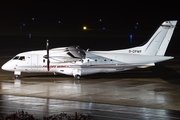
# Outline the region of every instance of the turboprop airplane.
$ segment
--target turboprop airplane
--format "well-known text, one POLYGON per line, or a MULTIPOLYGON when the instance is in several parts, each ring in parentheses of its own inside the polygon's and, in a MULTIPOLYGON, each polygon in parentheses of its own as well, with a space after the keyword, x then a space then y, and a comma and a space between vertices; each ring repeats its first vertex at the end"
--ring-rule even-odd
POLYGON ((60 73, 68 75, 72 75, 79 80, 83 75, 87 75, 96 73, 107 72, 116 72, 134 69, 137 68, 146 68, 151 66, 155 66, 155 62, 156 63, 167 60, 173 59, 174 57, 164 56, 167 48, 170 41, 177 22, 177 19, 172 21, 167 21, 163 22, 154 34, 147 43, 142 46, 126 49, 121 50, 101 51, 86 51, 82 49, 78 46, 63 47, 51 49, 49 51, 49 44, 47 39, 47 50, 41 50, 35 51, 25 52, 18 54, 2 66, 2 70, 13 71, 16 79, 22 72, 45 72, 60 73))

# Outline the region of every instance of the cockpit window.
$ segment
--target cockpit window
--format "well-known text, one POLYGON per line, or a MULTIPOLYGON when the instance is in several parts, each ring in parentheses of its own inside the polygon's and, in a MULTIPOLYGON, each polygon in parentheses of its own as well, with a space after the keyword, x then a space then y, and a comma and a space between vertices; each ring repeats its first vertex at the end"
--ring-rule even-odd
POLYGON ((23 56, 22 56, 18 59, 24 61, 25 61, 25 57, 23 56))
POLYGON ((19 58, 19 56, 16 56, 12 59, 14 60, 18 60, 19 58))
POLYGON ((25 56, 16 56, 12 59, 14 60, 18 60, 25 61, 25 56))

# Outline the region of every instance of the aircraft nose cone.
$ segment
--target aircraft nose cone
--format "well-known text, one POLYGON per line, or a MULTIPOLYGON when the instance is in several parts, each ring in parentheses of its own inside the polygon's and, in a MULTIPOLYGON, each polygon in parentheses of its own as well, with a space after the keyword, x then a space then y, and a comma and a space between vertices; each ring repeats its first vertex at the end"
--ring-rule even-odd
POLYGON ((1 68, 1 69, 9 71, 10 70, 10 66, 9 62, 6 62, 1 68))
POLYGON ((6 70, 7 69, 7 65, 5 63, 1 68, 1 69, 6 70))

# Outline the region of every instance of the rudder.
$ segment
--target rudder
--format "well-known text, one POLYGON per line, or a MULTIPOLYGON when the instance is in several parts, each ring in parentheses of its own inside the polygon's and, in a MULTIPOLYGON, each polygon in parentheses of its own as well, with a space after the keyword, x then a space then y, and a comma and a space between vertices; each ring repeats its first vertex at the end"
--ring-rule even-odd
POLYGON ((170 24, 169 29, 166 35, 159 48, 156 54, 156 55, 160 55, 164 56, 164 55, 166 51, 170 41, 173 33, 176 25, 177 23, 177 21, 170 21, 171 26, 170 24))

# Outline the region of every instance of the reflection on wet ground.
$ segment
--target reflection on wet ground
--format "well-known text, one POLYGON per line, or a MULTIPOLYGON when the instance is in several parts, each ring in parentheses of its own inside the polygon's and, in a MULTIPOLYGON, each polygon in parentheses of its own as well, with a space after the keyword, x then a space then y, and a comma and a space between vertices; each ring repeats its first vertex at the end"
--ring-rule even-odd
POLYGON ((69 116, 74 115, 75 112, 86 114, 89 114, 98 120, 115 120, 120 119, 118 120, 125 119, 136 119, 140 120, 147 119, 161 119, 165 120, 174 119, 180 119, 179 114, 180 112, 178 111, 161 109, 157 109, 141 107, 126 106, 118 105, 105 104, 88 102, 82 102, 65 100, 53 99, 43 98, 31 97, 27 97, 8 95, 0 95, 0 115, 4 116, 8 114, 11 114, 19 110, 23 110, 36 117, 42 118, 42 116, 48 116, 61 113, 63 112, 69 115, 69 116))

